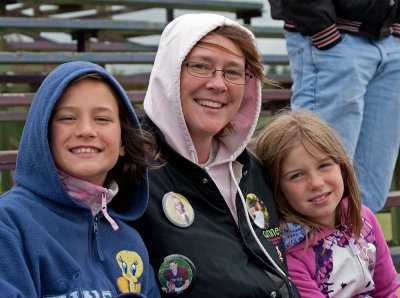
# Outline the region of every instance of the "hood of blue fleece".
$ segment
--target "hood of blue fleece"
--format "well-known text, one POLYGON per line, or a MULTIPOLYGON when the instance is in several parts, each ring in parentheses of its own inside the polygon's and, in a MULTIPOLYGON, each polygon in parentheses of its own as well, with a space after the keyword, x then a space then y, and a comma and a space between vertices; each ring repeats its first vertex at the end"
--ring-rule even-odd
MULTIPOLYGON (((43 198, 50 200, 54 203, 63 205, 68 207, 77 208, 90 212, 90 208, 68 195, 58 175, 50 150, 48 139, 48 134, 49 122, 53 108, 65 89, 72 80, 79 76, 89 73, 98 73, 111 83, 119 95, 117 99, 122 101, 130 112, 134 122, 140 129, 140 125, 129 100, 125 92, 119 83, 103 68, 97 65, 87 62, 70 62, 59 66, 47 76, 36 93, 29 112, 22 135, 18 152, 15 174, 15 181, 21 186, 43 198)), ((138 187, 133 183, 130 189, 124 191, 124 196, 119 196, 114 199, 126 200, 123 205, 128 207, 121 211, 116 212, 111 209, 108 209, 110 215, 114 218, 118 218, 124 220, 134 220, 140 217, 143 213, 147 205, 148 195, 148 190, 147 171, 144 180, 138 187)))

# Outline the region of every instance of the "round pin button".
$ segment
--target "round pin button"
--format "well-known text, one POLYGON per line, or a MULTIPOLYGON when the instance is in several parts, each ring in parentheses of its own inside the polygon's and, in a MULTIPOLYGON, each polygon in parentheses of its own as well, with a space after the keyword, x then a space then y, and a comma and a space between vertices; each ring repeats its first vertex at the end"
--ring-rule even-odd
POLYGON ((194 219, 194 211, 190 203, 185 197, 180 194, 172 192, 167 192, 163 197, 162 202, 163 210, 166 216, 170 222, 179 227, 183 228, 187 228, 193 223, 194 219))
POLYGON ((264 203, 254 194, 251 193, 246 196, 246 203, 249 214, 253 221, 256 226, 262 229, 267 229, 269 226, 269 214, 267 209, 264 203))
POLYGON ((196 273, 194 265, 189 258, 179 254, 173 254, 165 257, 159 269, 158 274, 159 281, 161 285, 161 290, 168 294, 180 294, 187 290, 194 281, 196 276, 196 273))

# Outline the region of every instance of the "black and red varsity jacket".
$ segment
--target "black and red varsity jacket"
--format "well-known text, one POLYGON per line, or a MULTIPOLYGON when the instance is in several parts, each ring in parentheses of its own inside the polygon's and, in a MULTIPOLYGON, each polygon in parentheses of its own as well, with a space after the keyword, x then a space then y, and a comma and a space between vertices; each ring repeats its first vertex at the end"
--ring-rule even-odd
POLYGON ((392 34, 397 37, 400 37, 400 7, 399 0, 268 0, 271 7, 271 14, 272 18, 285 21, 285 30, 298 32, 306 36, 310 36, 314 45, 319 49, 323 50, 328 49, 338 44, 341 40, 340 32, 345 32, 362 36, 374 39, 382 39, 386 38, 392 34))

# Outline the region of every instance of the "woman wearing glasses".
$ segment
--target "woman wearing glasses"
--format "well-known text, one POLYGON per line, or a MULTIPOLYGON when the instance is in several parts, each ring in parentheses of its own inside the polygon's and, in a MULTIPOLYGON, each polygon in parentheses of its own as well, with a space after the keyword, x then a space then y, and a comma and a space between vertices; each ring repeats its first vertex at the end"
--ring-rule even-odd
POLYGON ((261 166, 246 149, 255 129, 261 105, 261 86, 266 80, 263 75, 263 66, 251 32, 237 23, 219 15, 209 14, 188 14, 177 18, 166 27, 161 38, 144 103, 147 116, 143 127, 155 134, 164 166, 149 172, 150 194, 148 208, 145 214, 135 227, 139 230, 149 250, 150 258, 164 296, 172 293, 187 297, 300 297, 288 277, 283 248, 280 237, 278 219, 271 191, 265 181, 261 166), (248 207, 254 199, 262 201, 264 214, 268 215, 264 229, 256 225, 248 207), (189 220, 187 224, 181 223, 174 207, 173 196, 179 198, 187 211, 189 220), (175 262, 180 270, 166 281, 163 272, 169 269, 169 262, 175 262), (174 285, 182 283, 184 277, 188 286, 177 289, 174 285))

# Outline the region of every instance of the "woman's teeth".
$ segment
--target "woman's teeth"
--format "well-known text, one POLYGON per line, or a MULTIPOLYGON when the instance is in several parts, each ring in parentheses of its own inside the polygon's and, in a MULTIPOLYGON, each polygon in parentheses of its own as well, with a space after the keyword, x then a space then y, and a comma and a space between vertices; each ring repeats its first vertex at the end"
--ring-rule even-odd
POLYGON ((201 105, 210 107, 215 108, 220 108, 222 107, 222 103, 215 102, 211 101, 204 100, 200 100, 199 103, 201 105))

